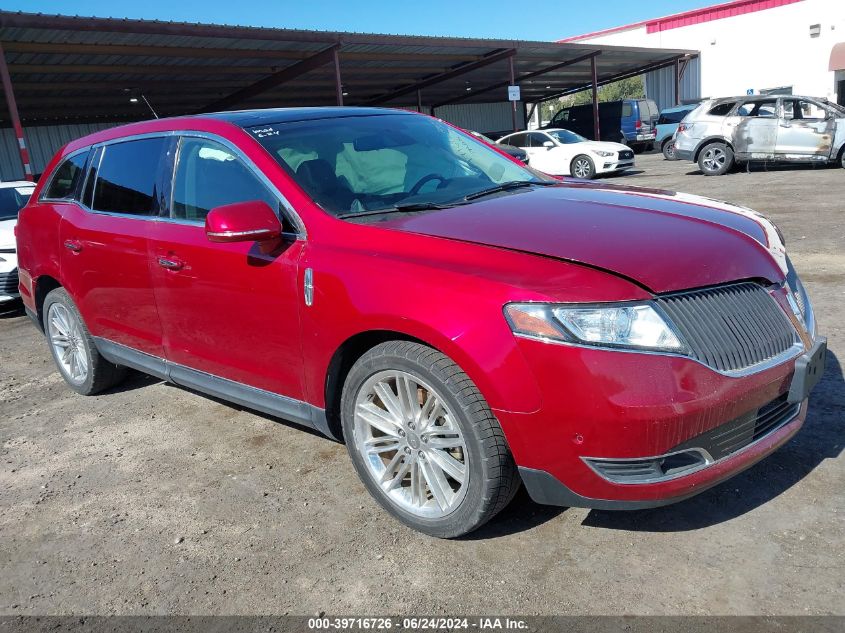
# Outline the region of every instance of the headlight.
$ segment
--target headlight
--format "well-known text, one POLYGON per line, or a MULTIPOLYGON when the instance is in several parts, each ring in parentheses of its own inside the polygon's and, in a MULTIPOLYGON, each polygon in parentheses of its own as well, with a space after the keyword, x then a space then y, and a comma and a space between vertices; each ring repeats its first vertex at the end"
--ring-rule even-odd
POLYGON ((603 157, 610 157, 614 155, 616 153, 612 152, 599 150, 591 150, 597 155, 603 157))
POLYGON ((788 267, 786 282, 788 303, 796 317, 800 321, 811 336, 815 337, 815 326, 814 315, 807 292, 803 285, 789 258, 787 256, 787 269, 788 267))
POLYGON ((540 304, 508 304, 505 308, 505 314, 514 333, 532 337, 598 346, 649 350, 672 351, 678 353, 686 352, 686 347, 667 322, 650 302, 610 305, 567 306, 540 304))

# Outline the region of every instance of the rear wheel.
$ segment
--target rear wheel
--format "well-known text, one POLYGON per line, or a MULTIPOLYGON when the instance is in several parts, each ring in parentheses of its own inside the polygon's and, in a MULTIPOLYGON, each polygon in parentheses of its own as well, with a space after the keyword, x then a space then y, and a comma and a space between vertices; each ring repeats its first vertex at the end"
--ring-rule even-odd
POLYGON ((433 536, 447 538, 463 535, 481 526, 507 505, 518 488, 519 479, 501 428, 483 398, 467 375, 444 354, 423 345, 406 341, 391 341, 379 345, 364 354, 352 367, 344 385, 341 406, 344 437, 354 466, 369 492, 391 514, 412 528, 433 536))
POLYGON ((43 308, 44 318, 44 328, 54 360, 63 378, 72 389, 83 395, 93 395, 118 383, 125 377, 126 368, 110 362, 100 355, 88 330, 71 298, 63 288, 57 288, 49 293, 45 299, 43 308))
POLYGON ((675 144, 673 140, 669 139, 663 143, 662 150, 665 159, 671 161, 677 160, 675 149, 675 144))
POLYGON ((698 164, 701 171, 708 176, 722 175, 728 172, 734 164, 734 155, 732 149, 726 144, 717 142, 709 144, 702 149, 699 155, 698 164))
POLYGON ((572 159, 570 169, 571 175, 576 178, 583 179, 592 179, 595 175, 595 166, 591 158, 585 155, 578 155, 572 159))

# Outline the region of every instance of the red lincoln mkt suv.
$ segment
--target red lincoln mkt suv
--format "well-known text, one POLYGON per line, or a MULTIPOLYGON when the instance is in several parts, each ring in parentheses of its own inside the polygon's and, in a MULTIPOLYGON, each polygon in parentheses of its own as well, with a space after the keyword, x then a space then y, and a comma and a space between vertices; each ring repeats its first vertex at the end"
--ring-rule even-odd
POLYGON ((470 135, 432 117, 396 110, 361 108, 309 108, 245 111, 149 121, 102 131, 70 143, 51 162, 17 224, 20 289, 28 314, 43 331, 60 372, 73 390, 90 395, 116 385, 130 368, 310 427, 344 442, 366 488, 388 512, 420 532, 450 538, 475 530, 508 504, 521 483, 539 503, 605 509, 633 509, 665 505, 695 495, 752 465, 793 437, 806 418, 809 393, 823 373, 826 344, 817 334, 812 308, 775 225, 754 211, 684 194, 557 180, 534 171, 470 135))

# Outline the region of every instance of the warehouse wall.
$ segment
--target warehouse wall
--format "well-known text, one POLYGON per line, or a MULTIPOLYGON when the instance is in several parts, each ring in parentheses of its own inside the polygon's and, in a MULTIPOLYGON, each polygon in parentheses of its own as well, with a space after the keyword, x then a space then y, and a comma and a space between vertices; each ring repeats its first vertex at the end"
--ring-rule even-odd
MULTIPOLYGON (((655 101, 661 111, 665 108, 675 106, 674 83, 674 67, 669 67, 647 73, 645 77, 646 96, 655 101)), ((701 71, 700 60, 696 58, 688 63, 681 81, 681 102, 696 101, 701 99, 701 71)))
MULTIPOLYGON (((59 148, 74 139, 117 125, 116 123, 97 123, 95 124, 73 124, 50 126, 24 127, 24 135, 28 150, 33 171, 36 175, 41 173, 59 148)), ((0 180, 20 180, 24 178, 24 174, 17 142, 13 129, 4 127, 0 132, 0 180)))
MULTIPOLYGON (((436 116, 459 127, 490 135, 510 133, 513 127, 510 101, 496 103, 466 104, 456 104, 439 107, 435 112, 436 116)), ((524 110, 521 102, 517 102, 517 125, 519 129, 525 129, 524 110)))

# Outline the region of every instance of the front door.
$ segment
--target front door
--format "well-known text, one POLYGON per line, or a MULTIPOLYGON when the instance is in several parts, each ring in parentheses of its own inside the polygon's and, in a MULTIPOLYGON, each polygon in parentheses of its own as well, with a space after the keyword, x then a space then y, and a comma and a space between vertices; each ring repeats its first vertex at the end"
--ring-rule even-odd
POLYGON ((180 141, 168 219, 158 222, 150 250, 156 299, 162 321, 166 359, 172 363, 232 381, 299 400, 303 398, 299 311, 304 292, 297 282, 298 260, 306 242, 294 236, 281 243, 271 252, 265 254, 256 242, 212 243, 207 238, 204 226, 205 215, 214 207, 253 200, 264 200, 276 210, 280 207, 278 199, 233 148, 221 142, 200 137, 184 136, 180 141))
POLYGON ((148 253, 148 241, 158 214, 162 164, 168 139, 157 137, 111 143, 95 150, 89 162, 88 175, 82 197, 83 208, 75 203, 53 202, 63 206, 60 228, 62 277, 93 336, 162 358, 162 331, 152 286, 148 253))
POLYGON ((783 112, 778 133, 777 154, 789 157, 826 160, 830 157, 835 127, 835 120, 823 106, 810 100, 797 98, 784 98, 783 103, 783 112))

